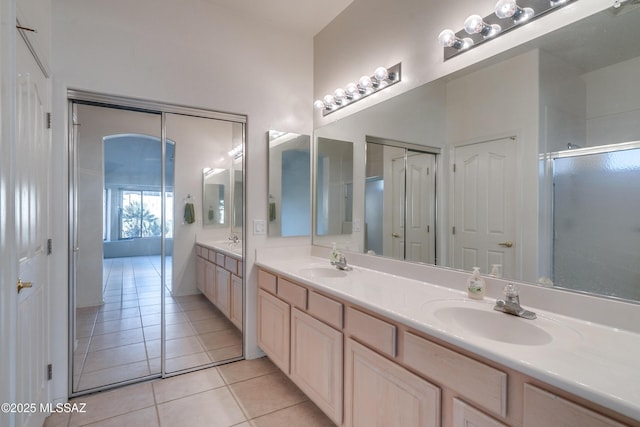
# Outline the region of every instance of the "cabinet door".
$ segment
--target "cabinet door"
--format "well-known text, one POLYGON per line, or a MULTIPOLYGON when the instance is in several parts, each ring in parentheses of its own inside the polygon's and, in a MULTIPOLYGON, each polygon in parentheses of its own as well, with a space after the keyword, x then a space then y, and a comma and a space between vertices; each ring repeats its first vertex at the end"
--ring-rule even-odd
POLYGON ((284 373, 289 374, 290 350, 290 306, 286 303, 269 294, 261 289, 258 289, 258 344, 263 351, 267 354, 273 363, 281 369, 284 373))
POLYGON ((462 401, 454 397, 453 402, 453 427, 507 427, 505 424, 501 423, 462 401))
POLYGON ((207 298, 212 302, 214 301, 215 282, 216 278, 215 269, 216 268, 214 264, 208 261, 205 261, 205 284, 204 293, 207 298))
POLYGON ((231 278, 230 272, 218 266, 216 269, 216 281, 214 303, 223 314, 228 318, 230 317, 230 312, 231 278))
POLYGON ((291 378, 306 395, 338 425, 342 425, 343 389, 343 334, 295 308, 291 308, 291 378))
POLYGON ((231 315, 230 319, 239 330, 242 331, 243 323, 243 279, 235 275, 231 275, 231 315))
POLYGON ((436 427, 440 425, 440 389, 351 339, 346 339, 345 368, 345 426, 366 427, 436 427))
POLYGON ((205 262, 201 257, 196 257, 196 286, 204 295, 205 291, 205 285, 206 269, 205 262))

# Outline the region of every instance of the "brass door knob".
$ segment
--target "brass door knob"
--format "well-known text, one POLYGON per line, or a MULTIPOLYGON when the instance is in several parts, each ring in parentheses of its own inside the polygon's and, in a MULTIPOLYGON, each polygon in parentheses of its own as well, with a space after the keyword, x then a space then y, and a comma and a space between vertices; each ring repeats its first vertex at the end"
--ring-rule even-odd
POLYGON ((508 247, 506 248, 511 248, 513 246, 513 242, 511 241, 505 241, 507 242, 503 242, 499 243, 499 246, 508 247))
POLYGON ((392 233, 392 237, 397 238, 401 237, 400 236, 400 234, 396 233, 392 233))
POLYGON ((32 286, 32 282, 24 282, 20 279, 18 279, 17 286, 17 290, 18 294, 20 293, 23 288, 31 288, 32 286))

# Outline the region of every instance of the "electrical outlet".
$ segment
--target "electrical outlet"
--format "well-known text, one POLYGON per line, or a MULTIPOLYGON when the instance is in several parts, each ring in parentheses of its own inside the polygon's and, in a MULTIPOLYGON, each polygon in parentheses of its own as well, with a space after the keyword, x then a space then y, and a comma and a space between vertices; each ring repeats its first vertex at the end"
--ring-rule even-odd
POLYGON ((265 220, 253 220, 253 234, 256 235, 265 235, 266 233, 266 229, 267 225, 265 220))

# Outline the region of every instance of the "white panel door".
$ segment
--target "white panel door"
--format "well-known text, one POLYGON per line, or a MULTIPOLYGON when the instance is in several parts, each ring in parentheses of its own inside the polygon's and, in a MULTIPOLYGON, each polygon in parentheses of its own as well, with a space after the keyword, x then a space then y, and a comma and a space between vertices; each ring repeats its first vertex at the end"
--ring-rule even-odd
POLYGON ((17 80, 16 119, 15 204, 16 241, 15 248, 18 260, 19 279, 32 287, 18 289, 16 329, 16 402, 35 404, 39 406, 36 412, 29 411, 16 414, 16 426, 41 426, 47 414, 40 411, 40 405, 49 402, 47 367, 50 358, 48 320, 48 297, 47 220, 49 213, 51 191, 49 187, 50 132, 47 128, 45 107, 48 102, 48 82, 23 40, 19 38, 16 51, 17 80))
POLYGON ((480 267, 482 273, 489 273, 492 264, 502 264, 505 277, 515 277, 517 270, 516 243, 516 208, 518 198, 515 191, 516 175, 516 142, 511 137, 497 140, 457 147, 455 151, 454 192, 454 206, 453 225, 456 231, 452 234, 453 248, 453 267, 470 271, 475 266, 480 267))
POLYGON ((435 155, 409 152, 407 156, 406 181, 406 260, 435 264, 435 236, 434 232, 435 216, 435 155))
POLYGON ((395 259, 405 260, 405 188, 406 174, 405 159, 403 155, 402 157, 392 159, 392 178, 391 185, 392 191, 391 195, 392 223, 392 237, 391 235, 392 252, 391 256, 395 259))

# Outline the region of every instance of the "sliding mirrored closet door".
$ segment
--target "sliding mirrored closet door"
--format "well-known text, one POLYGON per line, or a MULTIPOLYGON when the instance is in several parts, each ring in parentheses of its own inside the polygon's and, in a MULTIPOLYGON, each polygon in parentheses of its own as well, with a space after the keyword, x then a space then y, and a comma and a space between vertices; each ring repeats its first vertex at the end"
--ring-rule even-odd
POLYGON ((164 111, 171 108, 160 103, 156 109, 127 105, 126 99, 112 105, 94 101, 92 95, 73 94, 70 98, 70 311, 70 395, 77 395, 145 379, 173 374, 242 358, 242 320, 233 324, 207 296, 201 292, 196 282, 196 262, 200 253, 196 242, 226 240, 233 229, 242 236, 243 180, 234 179, 233 162, 241 162, 245 123, 164 111), (222 164, 228 164, 227 205, 228 209, 226 225, 213 231, 205 229, 202 168, 213 166, 222 169, 222 164), (231 204, 240 209, 239 227, 231 208, 231 204), (240 201, 236 203, 232 191, 235 185, 240 201), (240 154, 230 152, 239 145, 240 154))

